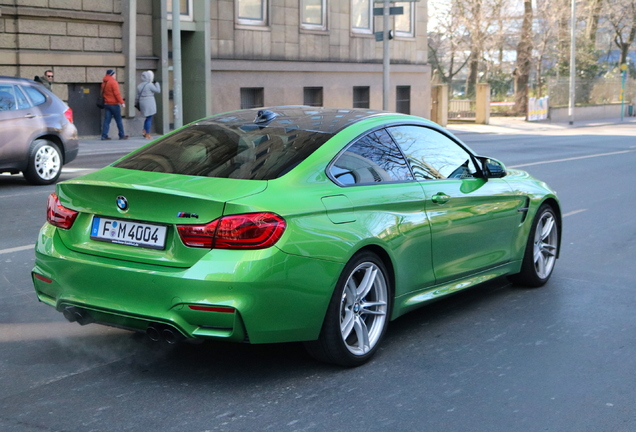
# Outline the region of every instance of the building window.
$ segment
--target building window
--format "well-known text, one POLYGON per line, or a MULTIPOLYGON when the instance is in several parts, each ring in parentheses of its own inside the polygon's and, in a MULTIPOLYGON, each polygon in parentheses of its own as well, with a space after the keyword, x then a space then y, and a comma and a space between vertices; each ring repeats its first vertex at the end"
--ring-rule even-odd
POLYGON ((410 114, 410 100, 411 86, 396 86, 396 111, 400 113, 406 114, 410 114))
POLYGON ((263 107, 264 105, 264 88, 240 88, 241 105, 241 109, 247 109, 263 107))
POLYGON ((327 28, 326 22, 327 0, 300 0, 300 16, 301 28, 311 30, 326 30, 327 28))
POLYGON ((373 0, 351 0, 351 22, 352 30, 354 33, 373 34, 373 0))
MULTIPOLYGON (((193 0, 180 0, 180 21, 193 21, 193 3, 192 5, 193 0)), ((172 0, 167 0, 167 5, 168 19, 172 21, 172 0)))
POLYGON ((353 108, 370 108, 370 86, 353 86, 353 108))
POLYGON ((237 23, 243 25, 268 26, 268 0, 236 0, 236 11, 237 23))
POLYGON ((323 87, 304 87, 304 105, 318 107, 323 107, 323 87))
POLYGON ((411 38, 415 36, 415 10, 413 2, 397 2, 396 5, 397 6, 403 7, 403 15, 395 15, 395 24, 394 26, 397 37, 407 37, 411 38))

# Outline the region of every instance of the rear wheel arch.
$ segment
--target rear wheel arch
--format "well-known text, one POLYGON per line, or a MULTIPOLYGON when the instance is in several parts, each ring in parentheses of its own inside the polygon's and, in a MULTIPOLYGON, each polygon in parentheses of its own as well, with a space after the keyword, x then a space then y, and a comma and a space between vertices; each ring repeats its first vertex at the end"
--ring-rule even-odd
POLYGON ((335 286, 326 312, 318 339, 304 343, 307 350, 313 357, 319 360, 344 366, 358 366, 368 361, 377 351, 388 325, 394 297, 392 267, 385 264, 388 254, 382 248, 371 245, 359 249, 347 262, 335 286))
MULTIPOLYGON (((395 296, 395 268, 392 260, 390 256, 386 250, 382 247, 378 245, 372 244, 364 247, 357 251, 353 256, 355 256, 366 251, 368 251, 376 255, 383 263, 388 274, 389 280, 389 288, 391 296, 395 296)), ((389 311, 390 313, 393 311, 389 311)))
POLYGON ((49 141, 53 143, 57 146, 61 153, 62 157, 62 163, 65 164, 66 162, 66 149, 64 143, 59 136, 52 134, 45 134, 45 135, 34 138, 31 145, 36 141, 42 139, 49 141))

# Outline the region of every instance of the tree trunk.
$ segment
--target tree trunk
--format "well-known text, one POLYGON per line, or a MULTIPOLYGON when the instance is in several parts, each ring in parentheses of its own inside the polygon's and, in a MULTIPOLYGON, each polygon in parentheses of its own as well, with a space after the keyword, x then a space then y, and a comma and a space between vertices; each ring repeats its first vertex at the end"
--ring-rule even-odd
POLYGON ((596 42, 596 36, 598 29, 600 17, 601 12, 603 4, 603 0, 590 0, 589 9, 589 17, 587 22, 586 31, 586 39, 594 46, 596 42))
POLYGON ((515 96, 515 110, 518 115, 526 115, 528 106, 528 86, 531 67, 532 49, 532 23, 533 17, 532 4, 531 0, 524 0, 524 12, 521 33, 517 49, 517 88, 515 96))
POLYGON ((475 97, 476 93, 476 86, 478 73, 479 61, 479 53, 473 50, 470 55, 469 66, 469 72, 467 77, 466 88, 466 96, 471 99, 475 97))

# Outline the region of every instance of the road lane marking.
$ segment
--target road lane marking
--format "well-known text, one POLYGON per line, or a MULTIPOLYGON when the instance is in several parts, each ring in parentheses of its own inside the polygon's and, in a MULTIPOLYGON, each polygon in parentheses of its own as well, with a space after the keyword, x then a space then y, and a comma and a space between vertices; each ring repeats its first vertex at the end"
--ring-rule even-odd
POLYGON ((95 169, 89 168, 63 168, 62 172, 65 173, 72 173, 86 171, 94 171, 98 169, 96 167, 95 169))
POLYGON ((0 254, 4 254, 22 251, 32 249, 35 247, 35 243, 30 245, 22 246, 13 248, 3 249, 0 250, 0 254))
POLYGON ((575 210, 565 214, 563 214, 563 217, 565 217, 580 213, 588 210, 586 209, 578 209, 580 210, 575 210))
POLYGON ((26 192, 18 194, 4 195, 0 195, 0 198, 5 198, 22 197, 30 195, 42 194, 44 193, 49 194, 55 190, 53 189, 46 190, 42 189, 43 190, 39 190, 30 192, 26 192))
POLYGON ((591 158, 621 154, 630 153, 635 151, 631 150, 623 150, 625 151, 620 151, 607 153, 603 153, 583 156, 574 157, 561 159, 550 160, 530 163, 525 164, 513 165, 509 168, 517 168, 537 165, 570 161, 591 158))

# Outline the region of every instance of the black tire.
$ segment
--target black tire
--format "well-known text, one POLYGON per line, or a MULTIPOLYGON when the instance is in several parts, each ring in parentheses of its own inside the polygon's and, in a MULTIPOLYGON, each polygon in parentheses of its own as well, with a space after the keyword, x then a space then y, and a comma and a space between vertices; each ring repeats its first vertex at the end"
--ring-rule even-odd
POLYGON ((547 204, 543 204, 539 209, 536 215, 531 228, 524 255, 521 270, 518 274, 508 276, 508 279, 515 284, 533 288, 543 286, 549 279, 553 271, 556 259, 558 255, 559 241, 559 226, 557 217, 552 207, 547 204))
POLYGON ((27 168, 23 174, 28 183, 35 185, 45 185, 55 183, 61 175, 63 163, 63 158, 60 150, 58 146, 52 142, 44 139, 38 139, 33 142, 30 150, 27 168))
POLYGON ((331 299, 318 340, 304 343, 307 350, 317 360, 349 367, 358 366, 367 362, 375 354, 386 331, 391 311, 392 293, 387 271, 382 261, 372 252, 363 252, 354 256, 345 267, 338 281, 331 299))

